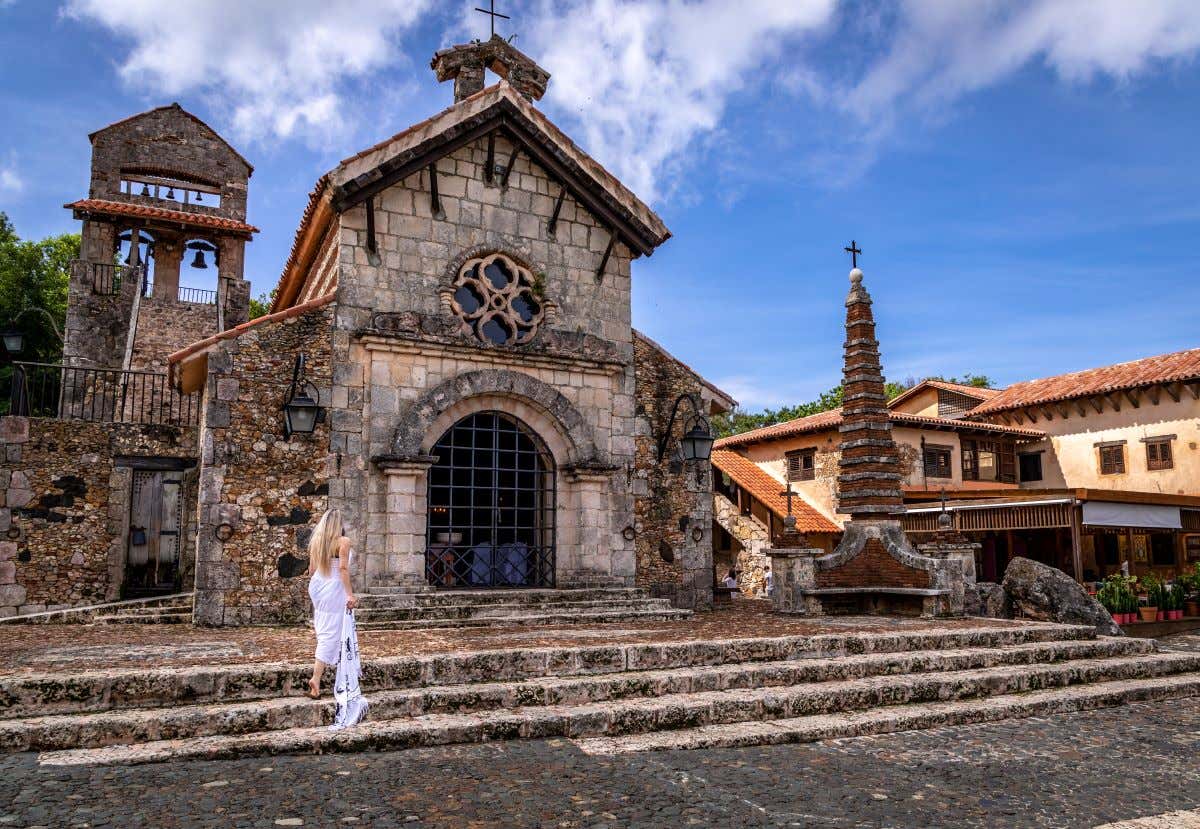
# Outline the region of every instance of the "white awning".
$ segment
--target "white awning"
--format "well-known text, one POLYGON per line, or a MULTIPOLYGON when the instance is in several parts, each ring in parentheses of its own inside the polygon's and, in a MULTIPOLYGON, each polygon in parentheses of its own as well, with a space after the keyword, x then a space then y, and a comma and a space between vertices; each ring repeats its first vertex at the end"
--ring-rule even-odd
POLYGON ((1081 522, 1086 525, 1147 528, 1152 529, 1182 529, 1180 508, 1167 506, 1105 502, 1084 502, 1081 522))
MULTIPOLYGON (((974 504, 946 505, 946 511, 951 512, 973 510, 979 510, 996 509, 1012 507, 1020 507, 1069 504, 1074 500, 1070 498, 1050 498, 1046 499, 1015 501, 991 502, 974 504)), ((942 507, 940 506, 907 508, 905 513, 912 514, 941 512, 942 507)))

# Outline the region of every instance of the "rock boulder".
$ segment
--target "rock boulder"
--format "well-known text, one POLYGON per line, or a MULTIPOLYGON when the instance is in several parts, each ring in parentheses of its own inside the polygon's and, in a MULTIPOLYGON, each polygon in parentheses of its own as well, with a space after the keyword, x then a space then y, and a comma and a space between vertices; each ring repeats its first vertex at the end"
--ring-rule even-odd
POLYGON ((1017 617, 1071 624, 1084 624, 1094 626, 1099 635, 1123 636, 1121 629, 1114 623, 1110 614, 1071 577, 1060 570, 1026 558, 1016 557, 1009 563, 1003 581, 1003 589, 1012 605, 1013 615, 1017 617))
POLYGON ((975 584, 967 586, 964 598, 964 608, 966 615, 987 618, 1012 618, 1012 608, 1006 592, 1000 584, 988 582, 980 582, 975 584))

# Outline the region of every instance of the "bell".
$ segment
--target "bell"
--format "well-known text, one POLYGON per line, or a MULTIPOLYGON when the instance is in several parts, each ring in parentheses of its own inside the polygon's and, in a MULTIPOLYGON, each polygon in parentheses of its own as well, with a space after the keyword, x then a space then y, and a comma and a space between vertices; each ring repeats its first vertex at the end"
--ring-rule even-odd
POLYGON ((191 264, 191 268, 201 269, 205 269, 208 267, 205 259, 203 250, 197 249, 193 260, 191 264))
POLYGON ((148 184, 144 184, 140 195, 144 197, 150 196, 150 190, 148 184))
POLYGON ((201 203, 203 201, 201 192, 197 191, 196 196, 196 201, 197 203, 201 203))
POLYGON ((169 187, 165 197, 166 199, 173 200, 175 199, 173 188, 169 187))

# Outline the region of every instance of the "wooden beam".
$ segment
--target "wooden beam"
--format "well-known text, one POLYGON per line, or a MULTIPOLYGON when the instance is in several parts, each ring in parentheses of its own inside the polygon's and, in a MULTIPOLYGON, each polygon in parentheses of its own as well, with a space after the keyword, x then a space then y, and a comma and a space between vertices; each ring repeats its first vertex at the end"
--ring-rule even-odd
POLYGON ((1014 410, 1012 413, 1013 419, 1016 421, 1017 425, 1022 425, 1024 422, 1024 418, 1023 418, 1020 410, 1014 410))
POLYGON ((377 253, 377 246, 375 230, 375 218, 373 200, 372 196, 365 201, 366 217, 366 246, 368 251, 372 254, 377 253))
POLYGON ((484 177, 486 182, 492 184, 494 179, 495 157, 495 129, 487 134, 487 151, 484 177))
POLYGON ((1191 393, 1194 399, 1200 400, 1200 383, 1193 383, 1187 383, 1187 388, 1191 393))
POLYGON ((1087 417, 1087 411, 1082 400, 1076 399, 1074 402, 1077 411, 1080 417, 1087 417))
POLYGON ((1065 419, 1069 416, 1069 410, 1066 404, 1061 402, 1059 403, 1055 403, 1054 406, 1055 410, 1059 413, 1062 418, 1065 419))
POLYGON ((1152 385, 1146 389, 1146 395, 1153 405, 1158 405, 1162 386, 1152 385))
POLYGON ((1025 408, 1023 411, 1025 415, 1030 421, 1031 423, 1035 423, 1039 420, 1033 410, 1029 408, 1025 408))
POLYGON ((1140 403, 1138 399, 1138 391, 1135 389, 1127 389, 1122 392, 1135 409, 1140 408, 1140 403))
POLYGON ((613 248, 616 240, 616 234, 610 229, 610 238, 603 255, 596 273, 597 282, 603 280, 605 271, 613 248))
POLYGON ((445 216, 441 206, 438 188, 438 178, 436 160, 428 165, 428 170, 430 181, 431 207, 431 212, 435 218, 444 218, 445 216))
POLYGON ((998 415, 1005 425, 1011 425, 1010 419, 1007 413, 1002 412, 998 415))
POLYGON ((566 192, 566 187, 560 185, 560 191, 547 226, 547 231, 550 236, 554 236, 556 232, 557 223, 566 192))
POLYGON ((1182 383, 1172 383, 1164 385, 1164 389, 1174 402, 1178 403, 1181 401, 1182 387, 1182 383))
POLYGON ((507 188, 510 176, 521 151, 522 145, 518 142, 514 142, 514 146, 513 151, 505 168, 501 180, 500 185, 502 189, 507 188))
POLYGON ((1089 401, 1097 413, 1103 413, 1104 400, 1103 396, 1095 395, 1089 398, 1089 401))
POLYGON ((1038 408, 1047 421, 1053 421, 1053 414, 1051 410, 1048 406, 1042 406, 1038 408))
POLYGON ((1105 394, 1104 398, 1113 408, 1115 412, 1120 412, 1121 408, 1120 397, 1110 394, 1105 394))

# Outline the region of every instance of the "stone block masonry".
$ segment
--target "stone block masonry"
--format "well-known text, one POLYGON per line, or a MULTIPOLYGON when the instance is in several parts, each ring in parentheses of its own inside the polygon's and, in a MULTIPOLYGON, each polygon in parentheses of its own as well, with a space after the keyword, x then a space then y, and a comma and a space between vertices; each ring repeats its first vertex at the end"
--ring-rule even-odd
POLYGON ((195 622, 210 625, 293 623, 308 616, 306 545, 310 529, 326 508, 329 476, 341 460, 329 452, 331 424, 318 424, 315 433, 284 438, 282 406, 289 392, 296 355, 303 353, 307 361, 306 376, 319 390, 321 406, 329 406, 332 307, 326 306, 298 316, 251 329, 214 347, 208 356, 209 373, 205 390, 201 460, 195 591, 195 622))
MULTIPOLYGON (((115 600, 121 595, 129 517, 129 495, 132 466, 141 458, 188 458, 196 456, 196 429, 159 425, 88 423, 51 419, 0 417, 3 450, 0 459, 0 617, 115 600)), ((190 571, 189 548, 181 550, 183 571, 190 571)), ((193 477, 181 496, 189 500, 195 497, 193 477)))
MULTIPOLYGON (((695 372, 669 356, 644 336, 634 335, 637 425, 633 477, 636 544, 636 584, 650 589, 653 595, 670 598, 676 607, 705 608, 711 606, 713 578, 712 541, 713 500, 711 464, 685 464, 672 456, 670 443, 667 456, 660 463, 657 456, 658 437, 666 429, 672 408, 680 394, 690 394, 702 402, 710 393, 695 372)), ((686 418, 677 417, 671 441, 675 441, 684 432, 686 418)), ((681 410, 690 413, 685 403, 681 410)))

